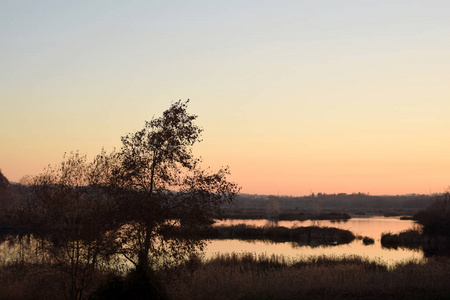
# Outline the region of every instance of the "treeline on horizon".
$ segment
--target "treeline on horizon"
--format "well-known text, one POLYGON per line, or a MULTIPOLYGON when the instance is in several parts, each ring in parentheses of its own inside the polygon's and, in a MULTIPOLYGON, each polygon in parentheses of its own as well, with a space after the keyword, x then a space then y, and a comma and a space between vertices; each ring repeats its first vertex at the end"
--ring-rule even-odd
MULTIPOLYGON (((324 211, 337 211, 363 215, 372 212, 377 212, 382 215, 397 212, 400 216, 402 211, 406 214, 412 215, 416 212, 426 207, 435 199, 437 195, 428 195, 416 194, 383 196, 360 193, 354 193, 350 194, 342 193, 332 194, 319 193, 306 196, 277 196, 250 194, 237 194, 233 203, 227 203, 223 205, 225 212, 224 217, 229 217, 231 213, 241 212, 244 215, 259 212, 262 217, 267 217, 267 207, 270 199, 275 199, 280 212, 300 212, 304 211, 309 212, 314 211, 318 213, 324 211)), ((14 207, 17 202, 20 202, 20 194, 24 187, 19 183, 11 182, 10 187, 11 195, 7 204, 5 196, 2 205, 3 209, 10 207, 14 207)))
POLYGON ((309 210, 313 209, 334 210, 344 210, 383 209, 413 209, 418 210, 422 209, 428 205, 434 200, 436 195, 422 195, 416 194, 406 195, 384 196, 372 195, 361 193, 356 193, 348 194, 344 193, 332 194, 319 193, 306 196, 275 196, 244 194, 238 194, 236 198, 236 203, 227 206, 230 209, 265 209, 268 201, 269 197, 275 198, 277 200, 280 210, 309 210))

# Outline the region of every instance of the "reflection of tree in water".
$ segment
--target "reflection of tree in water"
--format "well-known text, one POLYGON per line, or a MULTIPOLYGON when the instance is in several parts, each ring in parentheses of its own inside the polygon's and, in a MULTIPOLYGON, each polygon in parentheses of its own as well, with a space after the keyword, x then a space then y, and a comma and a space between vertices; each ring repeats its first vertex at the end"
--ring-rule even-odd
POLYGON ((5 235, 1 237, 0 242, 0 256, 3 263, 13 262, 30 263, 38 263, 47 257, 44 252, 38 250, 42 249, 41 240, 37 239, 31 233, 26 235, 5 235))
POLYGON ((349 219, 330 219, 329 221, 332 223, 347 223, 349 219))
POLYGON ((279 222, 278 220, 267 220, 265 224, 265 227, 277 227, 279 222))

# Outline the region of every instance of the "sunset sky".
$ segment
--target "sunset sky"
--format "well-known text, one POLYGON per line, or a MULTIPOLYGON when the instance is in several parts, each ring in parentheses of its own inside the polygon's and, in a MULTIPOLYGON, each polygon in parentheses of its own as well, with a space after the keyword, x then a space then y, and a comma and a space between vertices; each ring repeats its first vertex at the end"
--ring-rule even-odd
POLYGON ((203 141, 193 149, 213 169, 228 165, 233 173, 231 178, 241 186, 244 194, 306 195, 311 192, 334 193, 406 194, 443 192, 450 184, 450 1, 334 1, 232 1, 33 1, 9 0, 0 3, 0 168, 9 181, 19 181, 22 176, 38 174, 46 165, 61 162, 64 152, 77 150, 92 157, 104 148, 108 151, 121 146, 120 137, 142 128, 146 120, 159 116, 173 101, 190 99, 189 112, 199 115, 197 124, 204 128, 203 141))

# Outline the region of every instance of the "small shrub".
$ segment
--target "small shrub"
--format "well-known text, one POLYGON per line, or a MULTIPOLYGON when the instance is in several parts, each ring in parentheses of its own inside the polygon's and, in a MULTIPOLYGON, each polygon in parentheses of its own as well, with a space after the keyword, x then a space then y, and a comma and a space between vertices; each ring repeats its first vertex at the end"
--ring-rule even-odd
POLYGON ((436 197, 435 201, 426 208, 418 212, 414 217, 419 223, 423 225, 423 231, 425 235, 443 235, 450 236, 450 191, 436 197))
POLYGON ((364 245, 369 245, 374 244, 374 239, 369 237, 364 237, 362 240, 364 245))
POLYGON ((381 239, 381 243, 382 247, 388 248, 392 248, 397 249, 400 244, 400 240, 398 235, 390 233, 383 233, 381 239))

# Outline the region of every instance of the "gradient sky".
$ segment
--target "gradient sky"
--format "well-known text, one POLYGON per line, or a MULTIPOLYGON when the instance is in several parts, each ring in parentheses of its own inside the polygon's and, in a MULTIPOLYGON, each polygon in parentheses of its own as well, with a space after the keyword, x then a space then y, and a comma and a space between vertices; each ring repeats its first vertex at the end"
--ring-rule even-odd
POLYGON ((120 137, 143 127, 145 120, 160 116, 172 101, 190 98, 189 111, 198 115, 198 124, 205 129, 202 143, 195 147, 195 153, 203 157, 205 165, 215 169, 223 165, 230 165, 233 180, 240 184, 244 193, 295 195, 314 193, 363 192, 373 194, 442 193, 450 184, 450 1, 262 1, 40 1, 2 0, 0 5, 0 169, 9 180, 18 181, 23 175, 40 173, 44 167, 61 161, 64 153, 77 150, 91 157, 104 149, 110 150, 121 145, 120 137))

